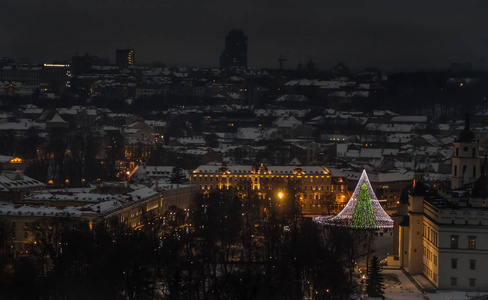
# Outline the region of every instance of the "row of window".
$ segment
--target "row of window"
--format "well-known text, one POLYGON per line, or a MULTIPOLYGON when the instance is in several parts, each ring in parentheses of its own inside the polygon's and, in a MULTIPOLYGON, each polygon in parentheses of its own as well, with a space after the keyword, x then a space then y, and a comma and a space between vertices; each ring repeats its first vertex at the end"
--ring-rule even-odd
POLYGON ((433 272, 426 264, 423 264, 423 272, 427 277, 432 278, 433 282, 437 283, 438 277, 437 278, 437 273, 433 272))
POLYGON ((438 245, 438 231, 424 223, 423 228, 423 234, 424 238, 431 242, 433 244, 437 247, 438 245))
MULTIPOLYGON (((476 177, 476 166, 473 166, 472 173, 472 177, 476 177)), ((454 167, 454 176, 458 176, 457 173, 458 173, 457 166, 456 164, 454 167)), ((465 174, 467 170, 467 166, 464 165, 463 167, 462 174, 463 175, 465 174)))
MULTIPOLYGON (((24 232, 24 240, 27 241, 29 236, 28 232, 24 232)), ((15 240, 16 238, 16 233, 14 230, 12 233, 12 239, 15 240)))
MULTIPOLYGON (((220 185, 215 185, 215 189, 234 189, 239 190, 239 186, 234 186, 236 187, 231 186, 227 187, 224 185, 218 186, 220 185)), ((314 200, 312 199, 318 200, 321 198, 321 194, 311 194, 308 196, 310 200, 314 200)), ((201 189, 205 190, 210 189, 210 190, 214 188, 214 185, 200 185, 200 189, 201 189)), ((258 189, 258 187, 254 185, 252 187, 253 190, 258 189)), ((304 196, 305 200, 307 196, 305 194, 304 196)), ((329 186, 327 186, 327 190, 329 190, 329 186)))
MULTIPOLYGON (((452 235, 450 236, 451 240, 451 248, 453 249, 457 249, 459 246, 459 236, 457 235, 452 235)), ((476 249, 476 236, 468 236, 468 243, 467 248, 470 249, 476 249)))
MULTIPOLYGON (((29 224, 28 222, 24 222, 24 228, 27 229, 29 228, 29 224)), ((14 221, 10 224, 12 225, 12 229, 15 229, 16 227, 16 222, 14 221)), ((2 224, 3 226, 3 221, 2 224)))
MULTIPOLYGON (((471 150, 472 157, 477 157, 476 150, 476 148, 471 148, 472 152, 471 150)), ((457 147, 455 148, 456 152, 456 157, 459 157, 459 148, 457 147)), ((468 147, 464 147, 463 150, 464 152, 468 152, 469 150, 469 148, 468 147)))
MULTIPOLYGON (((457 286, 458 284, 458 278, 456 277, 452 277, 450 278, 451 280, 451 286, 457 286)), ((474 278, 470 278, 468 279, 469 281, 469 286, 472 287, 476 287, 476 279, 474 278)))
POLYGON ((436 267, 438 263, 438 259, 437 255, 433 254, 433 252, 428 249, 424 246, 423 249, 423 254, 429 261, 433 262, 436 267))
MULTIPOLYGON (((457 269, 458 267, 458 259, 453 258, 452 260, 451 258, 451 268, 453 269, 457 269)), ((476 270, 476 260, 471 260, 473 259, 469 260, 469 269, 472 270, 476 270)))

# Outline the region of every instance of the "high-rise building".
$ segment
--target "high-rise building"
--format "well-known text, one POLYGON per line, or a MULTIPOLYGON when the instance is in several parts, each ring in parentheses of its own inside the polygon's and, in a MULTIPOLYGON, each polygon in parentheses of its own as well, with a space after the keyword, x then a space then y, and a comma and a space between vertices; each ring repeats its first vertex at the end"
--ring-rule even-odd
POLYGON ((117 49, 116 52, 116 65, 120 67, 121 68, 127 68, 135 63, 135 53, 134 49, 130 49, 128 46, 126 49, 117 49))
POLYGON ((225 48, 220 57, 220 68, 243 67, 247 67, 247 36, 245 36, 242 30, 231 30, 226 37, 225 42, 225 48))

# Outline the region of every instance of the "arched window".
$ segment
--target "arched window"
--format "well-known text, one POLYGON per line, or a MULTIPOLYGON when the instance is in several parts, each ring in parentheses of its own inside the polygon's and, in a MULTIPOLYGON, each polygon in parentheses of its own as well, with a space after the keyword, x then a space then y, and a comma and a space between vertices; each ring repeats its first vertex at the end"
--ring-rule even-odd
POLYGON ((454 176, 457 176, 457 165, 455 165, 454 168, 454 176))

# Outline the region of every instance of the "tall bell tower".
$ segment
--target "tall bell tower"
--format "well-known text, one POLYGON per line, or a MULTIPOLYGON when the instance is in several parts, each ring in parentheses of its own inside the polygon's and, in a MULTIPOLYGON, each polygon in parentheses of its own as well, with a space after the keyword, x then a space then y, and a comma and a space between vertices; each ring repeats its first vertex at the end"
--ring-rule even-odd
POLYGON ((470 130, 469 115, 467 115, 466 118, 464 130, 460 133, 459 137, 453 144, 452 168, 451 173, 451 186, 452 190, 460 188, 465 185, 474 182, 480 175, 479 143, 475 138, 474 133, 470 130))

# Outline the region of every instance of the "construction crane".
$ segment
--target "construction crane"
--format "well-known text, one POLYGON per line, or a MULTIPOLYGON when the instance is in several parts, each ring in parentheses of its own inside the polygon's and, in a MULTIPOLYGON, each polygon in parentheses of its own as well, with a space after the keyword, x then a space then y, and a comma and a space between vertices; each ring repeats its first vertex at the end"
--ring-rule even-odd
POLYGON ((280 66, 280 70, 284 69, 283 68, 283 62, 287 61, 288 59, 286 58, 281 54, 278 60, 280 66))

